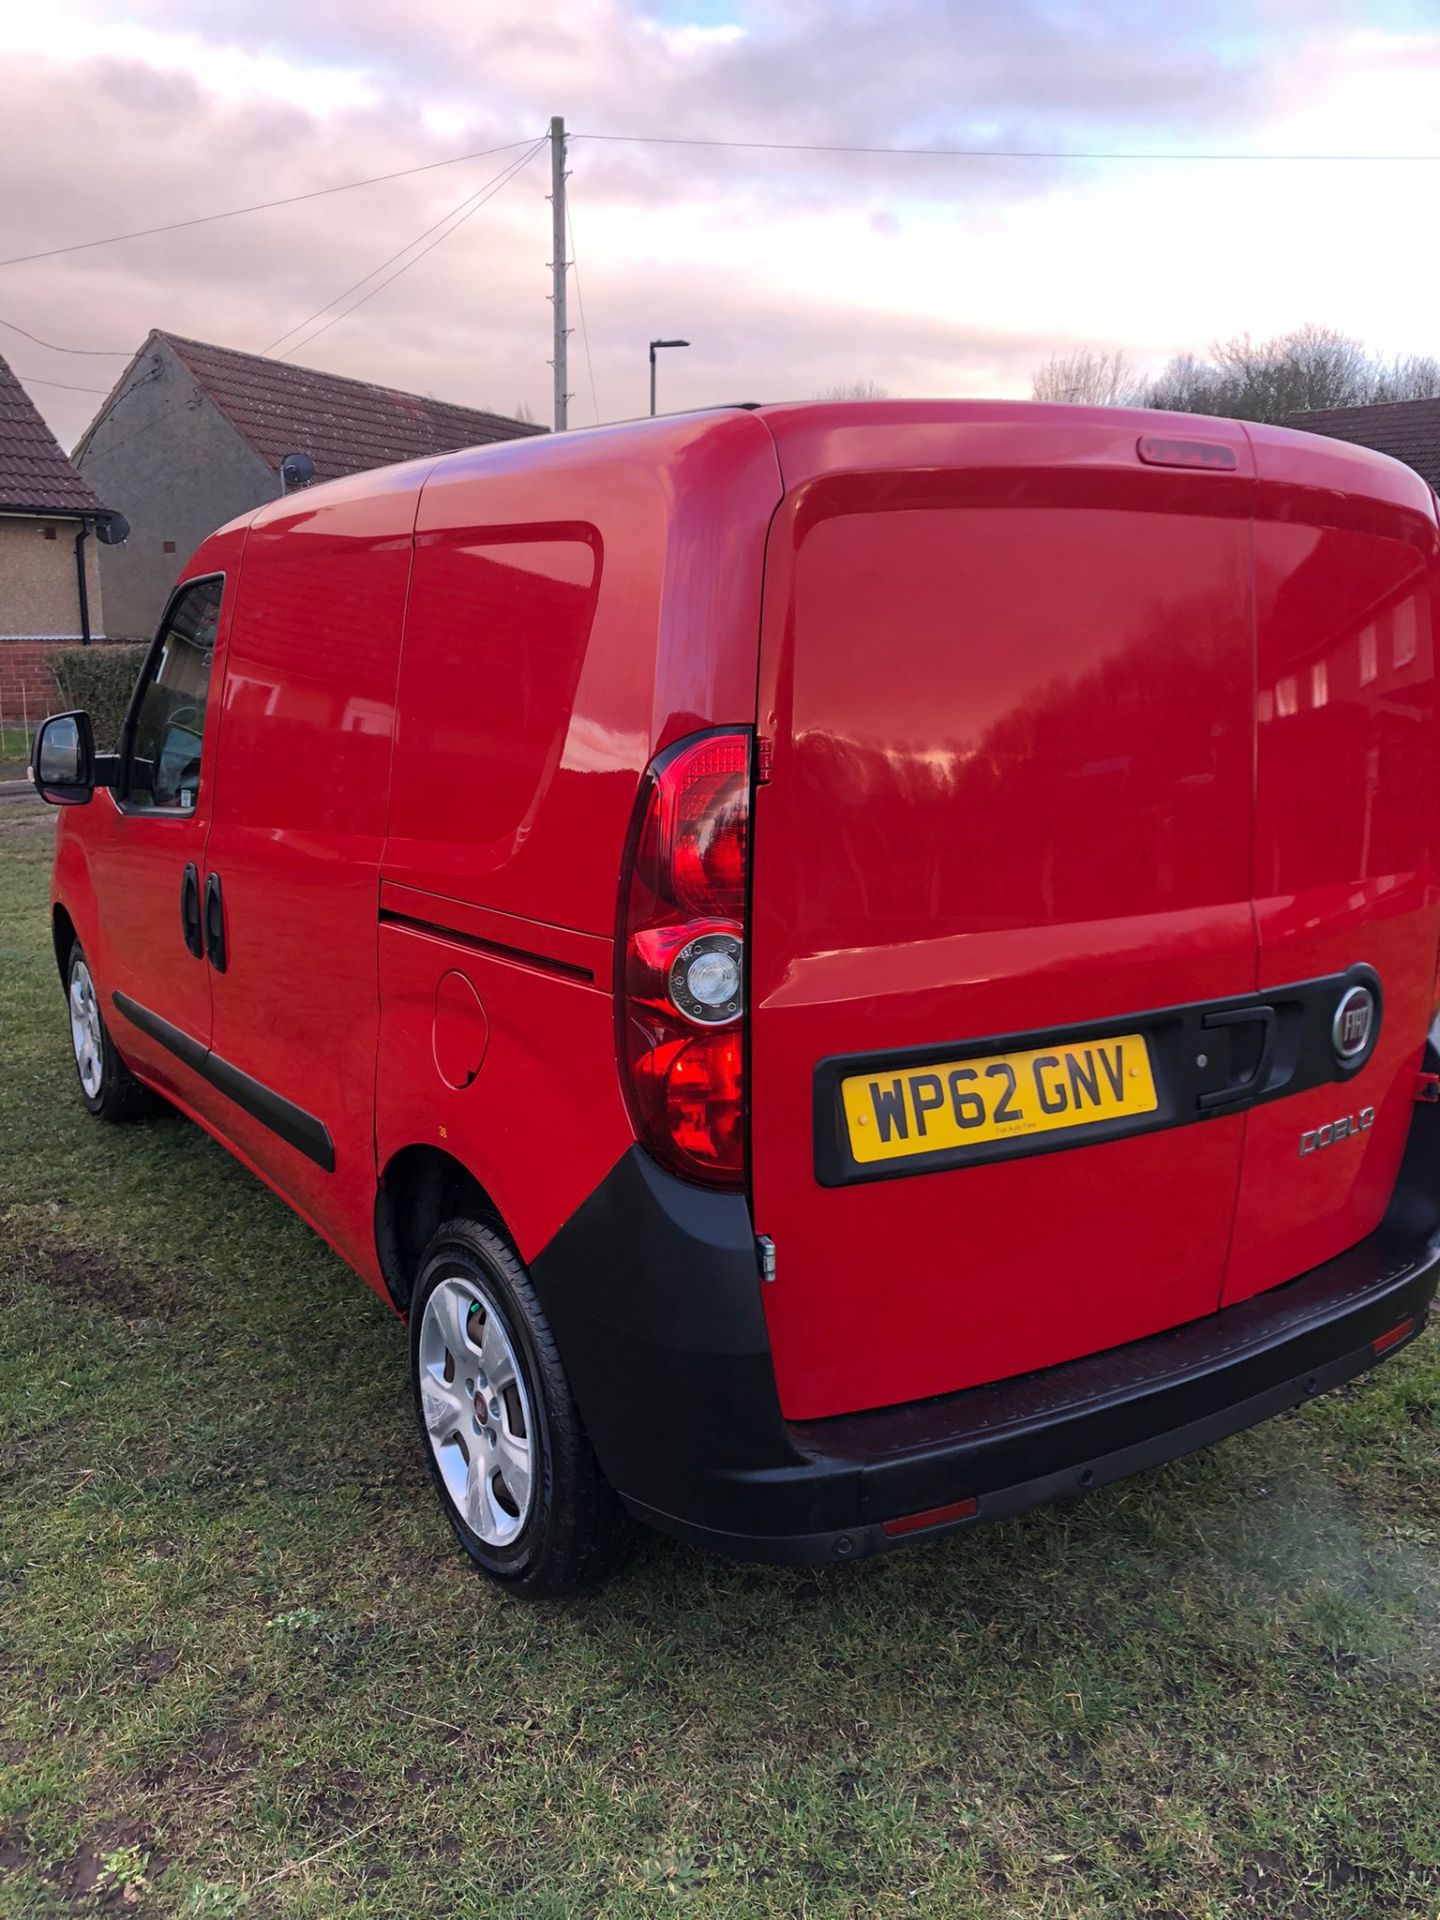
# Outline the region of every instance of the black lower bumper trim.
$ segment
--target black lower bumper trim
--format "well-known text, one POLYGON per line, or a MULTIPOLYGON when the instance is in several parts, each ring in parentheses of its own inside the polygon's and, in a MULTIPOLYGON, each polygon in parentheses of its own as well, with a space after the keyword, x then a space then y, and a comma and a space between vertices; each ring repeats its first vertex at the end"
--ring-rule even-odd
MULTIPOLYGON (((1063 1466, 979 1495, 974 1515, 895 1535, 886 1533, 880 1521, 862 1522, 850 1528, 786 1535, 720 1532, 626 1499, 625 1505, 639 1518, 667 1533, 736 1558, 778 1564, 820 1564, 867 1557, 920 1539, 935 1537, 1074 1497, 1203 1448, 1305 1403, 1376 1365, 1378 1357, 1369 1343, 1246 1399, 1224 1405, 1186 1425, 1162 1429, 1158 1434, 1093 1456, 1080 1455, 1063 1466)), ((967 1464, 963 1456, 949 1461, 947 1476, 963 1482, 967 1464)), ((1425 1323, 1420 1317, 1407 1337, 1387 1350, 1385 1357, 1415 1337, 1425 1323)), ((902 1513, 925 1512, 928 1508, 903 1508, 902 1513)), ((1063 1428, 1054 1435, 1063 1445, 1063 1428)))
POLYGON ((785 1563, 856 1558, 902 1543, 883 1523, 974 1500, 975 1519, 999 1518, 1180 1456, 1307 1400, 1368 1368, 1424 1327, 1440 1273, 1440 1107, 1419 1107, 1387 1220, 1362 1243, 1291 1282, 1168 1332, 1028 1375, 904 1406, 798 1424, 781 1417, 767 1340, 749 1208, 740 1196, 706 1192, 674 1179, 634 1148, 533 1264, 533 1273, 601 1465, 632 1512, 671 1533, 742 1557, 785 1563))

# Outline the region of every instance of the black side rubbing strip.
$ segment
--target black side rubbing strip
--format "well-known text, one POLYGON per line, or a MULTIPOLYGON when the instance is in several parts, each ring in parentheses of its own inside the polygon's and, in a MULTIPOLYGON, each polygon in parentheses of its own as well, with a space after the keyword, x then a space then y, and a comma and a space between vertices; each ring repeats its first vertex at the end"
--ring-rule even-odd
POLYGON ((203 1046, 190 1035, 118 991, 112 995, 113 1004, 129 1022, 160 1044, 240 1107, 327 1172, 335 1171, 334 1142, 323 1122, 203 1046))
POLYGON ((187 1066, 202 1075, 206 1074, 207 1048, 182 1030, 119 991, 112 994, 113 1003, 129 1022, 171 1052, 187 1066))
POLYGON ((213 1053, 207 1054, 204 1075, 219 1091, 327 1172, 334 1172, 335 1159, 333 1142, 328 1130, 320 1120, 213 1053))
POLYGON ((593 970, 577 964, 452 929, 439 922, 406 915, 382 908, 379 912, 379 921, 405 930, 438 936, 470 949, 565 978, 593 983, 595 976, 593 970))

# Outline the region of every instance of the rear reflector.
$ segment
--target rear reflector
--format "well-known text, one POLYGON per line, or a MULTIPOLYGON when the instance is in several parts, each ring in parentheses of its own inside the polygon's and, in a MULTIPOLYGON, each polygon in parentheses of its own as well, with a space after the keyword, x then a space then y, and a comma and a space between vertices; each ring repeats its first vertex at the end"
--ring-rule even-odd
POLYGON ((1146 435, 1139 438, 1137 445, 1138 456, 1142 462, 1155 465, 1225 471, 1234 471, 1238 466, 1237 454, 1233 447, 1217 442, 1146 435))
POLYGON ((895 1537, 921 1531, 947 1523, 974 1517, 978 1514, 978 1500, 974 1497, 914 1514, 884 1521, 881 1531, 888 1536, 895 1537))
POLYGON ((1414 1331, 1415 1323, 1413 1316, 1403 1320, 1390 1330, 1375 1339, 1372 1343, 1372 1349, 1377 1356, 1386 1353, 1405 1339, 1414 1331))

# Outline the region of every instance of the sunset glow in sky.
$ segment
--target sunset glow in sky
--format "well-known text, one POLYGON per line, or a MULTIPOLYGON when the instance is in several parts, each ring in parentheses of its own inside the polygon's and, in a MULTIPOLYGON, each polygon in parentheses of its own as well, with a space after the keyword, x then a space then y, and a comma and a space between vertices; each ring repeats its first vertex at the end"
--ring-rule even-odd
MULTIPOLYGON (((1164 156, 1440 155, 1440 5, 1358 0, 1204 0, 1183 9, 1148 0, 688 0, 577 0, 548 8, 441 0, 234 0, 222 10, 166 0, 39 6, 0 0, 0 259, 407 167, 542 134, 553 112, 568 120, 575 238, 590 360, 572 284, 571 424, 643 412, 651 336, 691 339, 662 365, 664 405, 803 396, 859 378, 905 394, 1026 394, 1034 366, 1077 343, 1125 347, 1142 368, 1239 331, 1265 334, 1310 320, 1345 329, 1384 351, 1440 352, 1440 270, 1433 240, 1440 161, 1164 156), (693 140, 984 148, 979 159, 804 153, 598 140, 597 134, 681 136, 693 140), (1153 156, 1142 160, 989 158, 1015 149, 1153 156)), ((230 221, 0 268, 0 317, 54 346, 0 326, 0 347, 68 446, 91 416, 106 390, 151 325, 258 352, 413 240, 517 157, 505 153, 230 221), (53 348, 117 349, 117 358, 62 353, 53 348)), ((294 353, 300 362, 549 421, 548 160, 542 152, 448 239, 373 298, 294 353)))

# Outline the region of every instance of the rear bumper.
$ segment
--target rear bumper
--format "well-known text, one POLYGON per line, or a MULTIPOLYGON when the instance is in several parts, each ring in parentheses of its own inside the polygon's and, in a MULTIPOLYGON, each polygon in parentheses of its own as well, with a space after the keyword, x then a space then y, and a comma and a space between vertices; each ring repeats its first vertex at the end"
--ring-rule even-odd
POLYGON ((631 1511, 664 1531, 739 1557, 787 1564, 846 1560, 1069 1496, 1203 1447, 1339 1385, 1410 1342, 1424 1327, 1440 1272, 1440 1108, 1420 1107, 1391 1210, 1376 1233, 1343 1255, 1275 1290, 1172 1331, 1026 1376, 904 1406, 802 1424, 781 1418, 769 1356, 748 1208, 740 1197, 706 1193, 673 1179, 635 1149, 534 1264, 534 1275, 602 1465, 631 1511), (958 1504, 966 1516, 896 1536, 884 1523, 958 1504))

